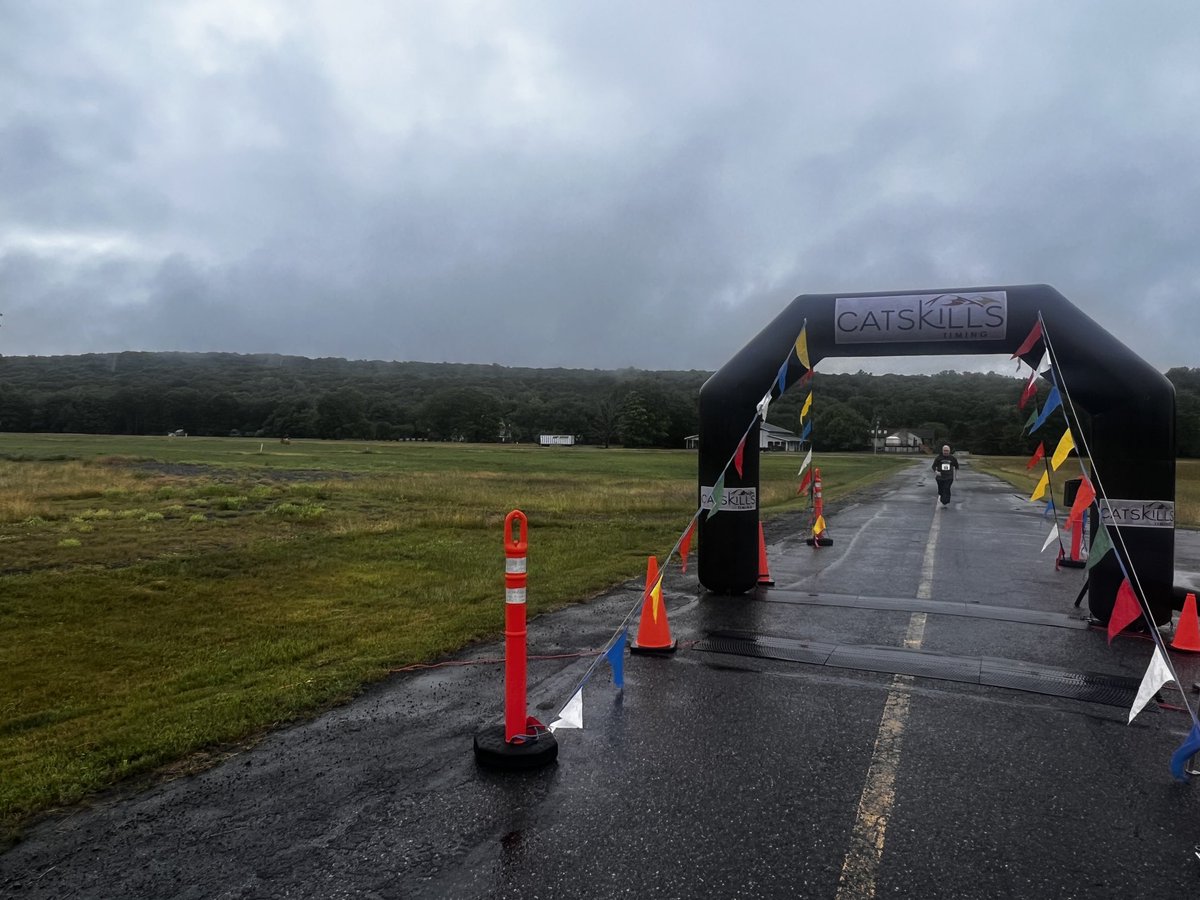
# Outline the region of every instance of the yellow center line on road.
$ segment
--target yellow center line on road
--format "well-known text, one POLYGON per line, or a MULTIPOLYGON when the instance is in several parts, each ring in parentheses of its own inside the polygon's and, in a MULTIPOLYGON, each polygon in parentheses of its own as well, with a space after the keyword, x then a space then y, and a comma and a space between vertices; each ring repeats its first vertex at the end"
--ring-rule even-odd
MULTIPOLYGON (((903 738, 910 707, 912 676, 896 675, 886 699, 872 756, 839 880, 836 896, 839 900, 866 900, 875 896, 878 871, 882 859, 887 827, 895 801, 895 783, 900 761, 903 738)), ((921 579, 917 593, 917 599, 931 599, 936 547, 941 518, 935 509, 922 565, 921 579)), ((904 640, 905 649, 919 650, 922 644, 926 622, 926 613, 912 613, 904 640)))

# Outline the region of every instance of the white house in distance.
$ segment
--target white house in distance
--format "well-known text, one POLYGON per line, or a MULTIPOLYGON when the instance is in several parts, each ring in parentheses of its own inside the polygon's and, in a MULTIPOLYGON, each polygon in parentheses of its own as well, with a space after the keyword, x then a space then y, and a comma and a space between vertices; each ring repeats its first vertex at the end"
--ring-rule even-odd
POLYGON ((575 435, 547 434, 540 434, 539 441, 540 446, 573 446, 576 442, 575 435))
POLYGON ((881 440, 876 439, 875 450, 894 453, 921 453, 928 442, 924 437, 914 432, 906 430, 901 430, 896 432, 889 434, 881 440))
MULTIPOLYGON (((762 422, 759 429, 759 450, 771 451, 802 452, 803 444, 799 435, 767 422, 762 422)), ((685 448, 690 449, 698 449, 699 439, 697 434, 685 438, 685 448)))

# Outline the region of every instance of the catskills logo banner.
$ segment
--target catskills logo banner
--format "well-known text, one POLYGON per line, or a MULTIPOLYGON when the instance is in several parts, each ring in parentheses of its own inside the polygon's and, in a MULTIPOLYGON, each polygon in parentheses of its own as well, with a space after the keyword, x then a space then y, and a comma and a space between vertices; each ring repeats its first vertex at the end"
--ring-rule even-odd
POLYGON ((835 298, 835 344, 869 343, 1004 340, 1007 332, 1007 296, 1005 291, 989 292, 835 298))

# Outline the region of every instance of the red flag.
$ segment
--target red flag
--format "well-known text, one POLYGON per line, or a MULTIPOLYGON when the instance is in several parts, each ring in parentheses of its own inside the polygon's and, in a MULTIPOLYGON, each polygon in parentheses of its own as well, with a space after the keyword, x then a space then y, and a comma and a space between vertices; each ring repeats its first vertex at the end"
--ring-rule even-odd
POLYGON ((1108 625, 1108 640, 1110 644, 1114 637, 1137 619, 1143 613, 1128 578, 1124 578, 1118 590, 1108 625))
POLYGON ((688 555, 690 550, 690 546, 696 523, 696 519, 693 519, 681 543, 680 549, 681 559, 681 571, 686 573, 688 555))
POLYGON ((1039 445, 1031 458, 1027 463, 1027 470, 1031 470, 1045 455, 1045 448, 1043 442, 1039 442, 1039 445))
POLYGON ((1068 526, 1081 519, 1082 515, 1096 498, 1095 490, 1086 476, 1083 476, 1075 501, 1070 511, 1067 522, 1068 526))
POLYGON ((811 484, 812 478, 812 468, 806 470, 801 480, 797 489, 797 495, 801 494, 811 484))
POLYGON ((1041 338, 1042 332, 1042 325, 1040 317, 1027 337, 1017 350, 1013 354, 1012 358, 1016 358, 1025 354, 1030 351, 1037 341, 1041 338))
POLYGON ((1035 371, 1023 392, 1018 403, 1018 408, 1022 410, 1027 403, 1037 393, 1037 374, 1035 371))
POLYGON ((808 368, 805 372, 795 384, 799 387, 802 388, 811 381, 813 374, 813 370, 808 368))
POLYGON ((743 473, 743 460, 745 445, 745 437, 744 435, 736 450, 733 463, 739 477, 741 477, 743 473))

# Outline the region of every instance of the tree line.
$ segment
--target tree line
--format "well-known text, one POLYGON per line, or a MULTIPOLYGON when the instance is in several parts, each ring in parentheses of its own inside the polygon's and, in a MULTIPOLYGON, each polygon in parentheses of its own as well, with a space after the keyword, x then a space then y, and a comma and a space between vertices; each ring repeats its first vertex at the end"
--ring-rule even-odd
MULTIPOLYGON (((711 372, 696 371, 537 369, 467 364, 364 361, 272 355, 127 352, 49 357, 0 357, 0 431, 22 432, 153 434, 181 430, 189 434, 308 438, 536 443, 541 434, 571 434, 580 442, 608 446, 680 448, 698 429, 698 391, 711 372)), ((997 374, 877 375, 816 373, 813 382, 813 443, 817 451, 868 449, 872 430, 912 430, 979 454, 1023 454, 1037 443, 1023 431, 1030 409, 1016 409, 1025 378, 997 374)), ((1165 373, 1177 388, 1179 455, 1200 457, 1200 369, 1178 368, 1165 373)), ((769 407, 769 422, 799 433, 800 409, 808 391, 794 389, 769 407)))

